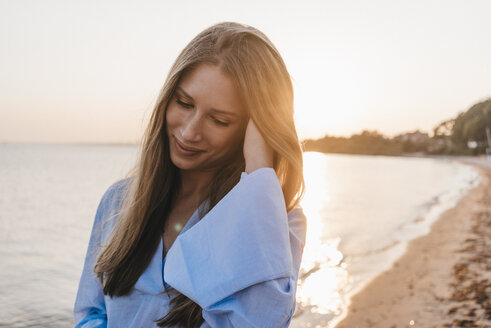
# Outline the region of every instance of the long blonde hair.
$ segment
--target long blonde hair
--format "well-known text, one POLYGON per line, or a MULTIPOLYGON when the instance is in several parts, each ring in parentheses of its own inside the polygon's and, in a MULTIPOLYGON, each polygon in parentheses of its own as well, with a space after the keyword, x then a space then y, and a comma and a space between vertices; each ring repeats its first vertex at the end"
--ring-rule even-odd
MULTIPOLYGON (((286 206, 289 211, 299 204, 303 191, 303 174, 302 151, 295 129, 293 115, 293 88, 290 76, 280 55, 272 43, 262 32, 250 26, 231 22, 226 22, 211 26, 200 33, 183 49, 170 70, 152 114, 142 142, 140 158, 129 179, 129 187, 108 243, 99 255, 94 269, 103 286, 103 292, 112 296, 127 295, 148 265, 160 242, 166 218, 170 212, 174 192, 180 185, 178 170, 170 161, 169 142, 165 127, 165 112, 183 75, 191 71, 201 63, 217 65, 234 80, 245 108, 264 138, 274 151, 274 167, 282 187, 286 206)), ((239 180, 245 166, 241 148, 232 161, 225 163, 223 169, 218 171, 214 178, 208 196, 208 205, 201 217, 226 195, 239 180)), ((200 306, 173 289, 172 308, 166 316, 156 321, 160 327, 175 325, 190 327, 199 326, 203 320, 200 306)))

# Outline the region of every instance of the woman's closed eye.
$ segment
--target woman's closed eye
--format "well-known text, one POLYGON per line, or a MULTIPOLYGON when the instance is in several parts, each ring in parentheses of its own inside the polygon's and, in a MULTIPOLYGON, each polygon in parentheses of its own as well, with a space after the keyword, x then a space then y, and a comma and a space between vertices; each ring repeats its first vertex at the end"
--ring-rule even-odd
POLYGON ((225 127, 229 125, 229 123, 227 122, 225 122, 213 117, 210 118, 214 121, 212 122, 216 123, 218 125, 223 126, 225 127))
POLYGON ((177 98, 176 99, 176 103, 180 106, 184 108, 189 109, 194 107, 194 105, 189 103, 184 102, 181 100, 177 98))
MULTIPOLYGON (((180 99, 176 97, 175 100, 177 104, 181 107, 185 109, 190 109, 194 108, 194 104, 185 102, 180 99)), ((230 123, 217 118, 213 116, 210 116, 211 120, 216 124, 220 126, 226 127, 229 126, 230 123)))

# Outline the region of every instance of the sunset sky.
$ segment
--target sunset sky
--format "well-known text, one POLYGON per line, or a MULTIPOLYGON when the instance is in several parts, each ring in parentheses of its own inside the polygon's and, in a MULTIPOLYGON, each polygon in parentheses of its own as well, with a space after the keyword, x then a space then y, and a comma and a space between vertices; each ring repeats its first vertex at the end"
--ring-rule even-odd
POLYGON ((259 0, 237 1, 216 0, 212 1, 48 1, 0 0, 0 142, 47 142, 52 143, 89 142, 137 142, 141 136, 155 100, 173 61, 184 46, 204 28, 221 21, 235 21, 255 26, 269 36, 284 58, 294 81, 297 130, 301 138, 316 138, 325 135, 347 136, 365 129, 376 130, 389 136, 418 129, 430 132, 435 125, 466 110, 475 103, 491 96, 491 0, 443 1, 422 0, 412 1, 377 0, 367 1, 263 1, 259 0))

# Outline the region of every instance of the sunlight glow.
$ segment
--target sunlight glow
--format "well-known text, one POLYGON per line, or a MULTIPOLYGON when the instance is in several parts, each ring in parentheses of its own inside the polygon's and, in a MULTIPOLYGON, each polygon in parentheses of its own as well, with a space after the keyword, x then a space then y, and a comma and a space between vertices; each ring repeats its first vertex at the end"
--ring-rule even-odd
POLYGON ((302 202, 302 206, 307 217, 308 226, 306 240, 300 272, 297 294, 297 301, 299 305, 299 311, 303 311, 307 308, 312 312, 321 314, 340 313, 343 303, 340 292, 347 283, 348 277, 346 266, 342 263, 343 255, 338 249, 340 238, 326 239, 322 234, 326 220, 323 209, 330 198, 326 178, 322 173, 327 171, 325 156, 315 153, 304 153, 304 176, 306 184, 306 192, 302 202))

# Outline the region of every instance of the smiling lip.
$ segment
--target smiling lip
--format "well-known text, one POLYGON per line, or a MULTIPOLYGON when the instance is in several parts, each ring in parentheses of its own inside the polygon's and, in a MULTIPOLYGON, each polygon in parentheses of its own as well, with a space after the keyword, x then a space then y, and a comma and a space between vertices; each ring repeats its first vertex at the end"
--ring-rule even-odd
POLYGON ((182 154, 187 155, 194 155, 205 151, 202 150, 193 148, 190 148, 181 144, 178 140, 178 139, 174 137, 175 142, 177 150, 182 154))

